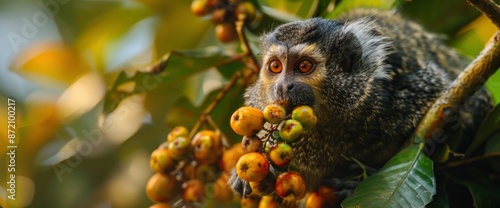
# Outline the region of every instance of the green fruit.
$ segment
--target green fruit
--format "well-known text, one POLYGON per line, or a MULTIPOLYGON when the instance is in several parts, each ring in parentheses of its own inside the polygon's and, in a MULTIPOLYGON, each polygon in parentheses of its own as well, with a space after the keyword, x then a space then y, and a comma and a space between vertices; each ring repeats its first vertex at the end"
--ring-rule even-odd
POLYGON ((293 150, 291 146, 285 143, 281 142, 277 144, 277 145, 270 149, 269 154, 269 158, 273 164, 279 167, 287 166, 292 159, 293 157, 293 150))
POLYGON ((284 120, 286 113, 285 109, 281 106, 276 104, 271 104, 266 106, 263 112, 264 117, 266 120, 267 121, 272 124, 277 124, 284 120))
POLYGON ((300 122, 296 120, 290 119, 288 120, 285 121, 285 122, 282 126, 279 132, 280 137, 285 141, 289 142, 293 142, 297 140, 301 135, 303 132, 303 128, 300 122))
POLYGON ((168 148, 172 157, 176 160, 182 160, 186 159, 190 156, 192 148, 191 143, 191 142, 188 138, 183 136, 179 136, 174 139, 170 144, 169 142, 168 148))
POLYGON ((313 110, 311 107, 307 106, 297 106, 292 112, 292 119, 299 121, 302 125, 304 130, 307 131, 311 129, 316 125, 317 121, 317 117, 314 115, 313 110))

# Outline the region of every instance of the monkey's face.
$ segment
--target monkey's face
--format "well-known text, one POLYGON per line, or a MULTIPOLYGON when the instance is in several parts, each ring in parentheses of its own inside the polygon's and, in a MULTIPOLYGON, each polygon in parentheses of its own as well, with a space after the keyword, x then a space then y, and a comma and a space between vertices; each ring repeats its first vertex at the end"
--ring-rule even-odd
POLYGON ((336 107, 347 109, 356 105, 356 101, 365 94, 365 89, 374 78, 386 76, 385 70, 378 70, 383 64, 382 58, 386 55, 379 52, 384 52, 386 44, 375 36, 376 31, 371 31, 370 22, 362 21, 351 23, 345 23, 336 21, 317 19, 290 23, 278 27, 272 32, 263 36, 261 40, 262 46, 262 66, 259 78, 255 86, 247 92, 246 98, 253 98, 249 103, 261 108, 271 103, 278 103, 285 107, 288 111, 299 105, 308 105, 319 110, 317 106, 330 107, 336 107))
POLYGON ((315 102, 315 98, 321 90, 322 86, 322 78, 326 75, 325 66, 325 61, 315 44, 302 43, 290 47, 286 45, 276 44, 271 45, 264 54, 263 61, 263 66, 261 70, 260 77, 261 85, 265 86, 266 91, 265 93, 269 103, 277 103, 282 105, 286 108, 292 108, 299 105, 306 105, 313 106, 315 102))

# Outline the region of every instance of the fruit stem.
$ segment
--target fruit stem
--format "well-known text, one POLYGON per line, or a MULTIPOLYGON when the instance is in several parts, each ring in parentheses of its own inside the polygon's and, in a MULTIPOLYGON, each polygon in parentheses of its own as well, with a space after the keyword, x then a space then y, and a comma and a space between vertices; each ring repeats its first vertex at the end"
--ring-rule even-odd
POLYGON ((227 139, 226 135, 224 134, 213 120, 210 115, 206 115, 206 121, 208 121, 209 125, 210 125, 220 133, 222 144, 224 149, 228 149, 232 146, 230 146, 230 142, 227 139))

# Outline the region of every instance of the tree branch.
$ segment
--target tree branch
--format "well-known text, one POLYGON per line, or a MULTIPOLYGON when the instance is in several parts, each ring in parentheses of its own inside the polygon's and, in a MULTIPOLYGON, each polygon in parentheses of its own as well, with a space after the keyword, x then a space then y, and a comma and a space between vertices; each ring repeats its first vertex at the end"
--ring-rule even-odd
MULTIPOLYGON (((453 112, 457 112, 458 109, 465 100, 476 92, 476 90, 482 86, 486 80, 500 68, 500 33, 498 30, 493 38, 485 47, 472 63, 470 63, 466 68, 448 88, 446 92, 439 98, 438 98, 419 124, 412 137, 412 141, 419 141, 419 139, 430 139, 435 131, 444 126, 448 118, 453 112)), ((482 12, 484 12, 495 24, 500 23, 500 10, 497 4, 491 5, 492 1, 490 0, 467 0, 482 12)))
MULTIPOLYGON (((247 67, 255 73, 259 72, 260 66, 260 65, 257 61, 256 57, 254 55, 250 46, 247 38, 244 33, 244 29, 246 16, 245 14, 239 14, 238 19, 235 24, 236 24, 236 28, 244 53, 250 62, 248 63, 247 61, 247 67)), ((247 60, 242 60, 245 61, 247 60)))
POLYGON ((457 167, 469 164, 483 160, 498 157, 500 157, 500 152, 496 152, 488 154, 487 154, 463 160, 452 162, 446 163, 445 165, 441 166, 438 167, 439 170, 442 170, 457 167))
POLYGON ((500 28, 500 7, 492 0, 467 0, 468 4, 469 3, 480 11, 484 14, 494 23, 499 30, 500 28))

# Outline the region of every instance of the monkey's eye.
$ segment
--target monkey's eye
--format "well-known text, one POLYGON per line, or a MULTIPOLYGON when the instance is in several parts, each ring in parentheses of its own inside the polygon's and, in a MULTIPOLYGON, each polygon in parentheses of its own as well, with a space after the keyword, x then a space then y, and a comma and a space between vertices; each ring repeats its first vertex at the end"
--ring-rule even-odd
POLYGON ((313 69, 314 65, 311 61, 307 60, 304 60, 300 61, 297 68, 298 68, 299 72, 303 73, 307 73, 311 71, 313 69))
POLYGON ((268 68, 271 72, 276 73, 280 73, 282 70, 282 63, 278 60, 274 59, 276 60, 271 61, 268 66, 268 68))

